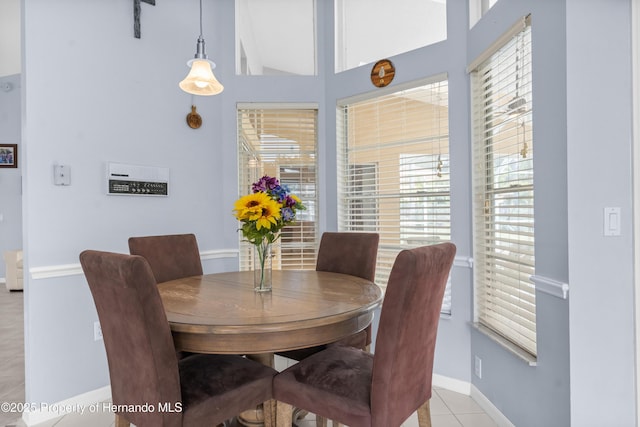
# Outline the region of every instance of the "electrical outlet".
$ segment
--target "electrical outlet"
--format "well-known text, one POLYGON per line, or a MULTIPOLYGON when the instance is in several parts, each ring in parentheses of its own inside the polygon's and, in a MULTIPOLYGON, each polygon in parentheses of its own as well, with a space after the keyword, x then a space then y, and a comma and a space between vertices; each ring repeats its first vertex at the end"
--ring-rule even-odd
POLYGON ((478 378, 482 378, 482 361, 480 357, 476 356, 475 357, 474 372, 475 374, 478 378))
POLYGON ((94 341, 98 341, 103 339, 103 337, 100 323, 98 322, 100 321, 95 321, 94 324, 94 341))

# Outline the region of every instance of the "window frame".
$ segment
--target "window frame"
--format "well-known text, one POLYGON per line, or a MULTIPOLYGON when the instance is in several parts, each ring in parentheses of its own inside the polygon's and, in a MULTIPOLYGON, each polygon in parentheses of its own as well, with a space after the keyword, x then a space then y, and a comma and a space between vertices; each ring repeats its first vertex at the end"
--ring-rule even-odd
MULTIPOLYGON (((280 238, 273 244, 272 251, 274 257, 272 269, 314 269, 317 255, 319 198, 318 177, 318 104, 298 103, 238 103, 236 108, 237 126, 238 172, 238 197, 251 193, 251 184, 265 174, 282 179, 285 168, 298 168, 302 178, 311 182, 299 183, 300 188, 305 190, 296 194, 308 209, 299 212, 294 223, 283 228, 280 233, 280 238), (263 134, 272 139, 271 148, 262 137, 265 147, 263 151, 256 148, 251 140, 259 141, 261 129, 271 132, 274 128, 279 135, 263 134), (312 149, 305 148, 300 150, 300 157, 291 154, 297 141, 287 136, 299 134, 305 145, 312 144, 312 149), (283 117, 282 124, 268 122, 283 117), (242 114, 252 114, 254 118, 245 118, 242 114), (311 172, 303 173, 301 168, 309 168, 311 172), (309 126, 313 127, 313 134, 309 137, 309 126), (291 120, 296 114, 299 119, 291 120), (270 167, 265 171, 265 164, 270 167), (279 160, 273 162, 274 157, 279 160)), ((242 234, 238 231, 239 247, 239 270, 253 270, 254 246, 244 240, 242 234)), ((297 191, 295 183, 285 177, 282 183, 297 191)))
POLYGON ((494 334, 530 357, 536 358, 537 352, 535 288, 532 278, 535 272, 534 175, 533 136, 531 22, 527 15, 500 38, 502 45, 492 44, 493 51, 482 53, 482 61, 476 60, 471 70, 473 117, 473 175, 474 213, 473 217, 474 235, 474 321, 477 326, 494 334))
MULTIPOLYGON (((448 77, 445 73, 427 79, 396 86, 365 95, 339 100, 337 110, 338 231, 363 231, 380 233, 380 242, 377 261, 376 282, 384 288, 396 256, 401 250, 451 240, 451 213, 449 163, 448 77), (352 134, 357 118, 355 110, 359 107, 367 112, 369 108, 390 111, 403 111, 397 117, 373 119, 362 116, 367 124, 358 135, 352 134), (446 223, 443 229, 432 228, 426 229, 427 225, 436 224, 433 207, 444 195, 446 199, 446 223), (353 186, 354 169, 369 169, 368 188, 360 182, 353 186), (447 184, 445 193, 434 184, 440 179, 447 184), (403 167, 401 158, 410 159, 415 162, 409 167, 403 167), (369 208, 363 207, 360 213, 353 206, 364 206, 367 199, 369 208), (438 170, 445 170, 444 177, 436 177, 438 170), (427 211, 430 219, 419 221, 427 211), (438 168, 438 160, 443 160, 447 164, 438 168), (379 132, 382 136, 368 135, 367 132, 379 132), (405 98, 404 105, 402 100, 394 102, 393 98, 405 98), (409 124, 422 122, 413 129, 409 124), (402 235, 414 231, 415 236, 402 235), (394 107, 386 106, 385 102, 393 103, 394 107), (366 141, 356 144, 355 139, 366 141), (371 130, 379 125, 381 129, 371 130)), ((448 283, 442 313, 451 314, 450 282, 448 283)))

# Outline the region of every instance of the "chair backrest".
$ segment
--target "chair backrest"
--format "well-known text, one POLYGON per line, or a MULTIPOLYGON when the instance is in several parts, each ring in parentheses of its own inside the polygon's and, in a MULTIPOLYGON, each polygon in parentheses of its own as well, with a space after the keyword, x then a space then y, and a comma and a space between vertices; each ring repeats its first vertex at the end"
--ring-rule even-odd
POLYGON ((129 238, 128 242, 131 255, 142 255, 148 262, 158 283, 164 282, 180 278, 198 275, 202 275, 203 273, 199 250, 196 238, 194 234, 179 234, 177 235, 167 235, 136 237, 129 238))
POLYGON ((316 271, 326 271, 352 275, 364 278, 368 280, 373 281, 375 277, 377 254, 379 241, 379 234, 375 233, 345 232, 325 232, 322 236, 318 252, 316 267, 316 271))
POLYGON ((182 414, 156 410, 159 403, 175 403, 181 401, 180 383, 178 365, 169 325, 151 268, 144 257, 88 250, 80 253, 80 261, 92 294, 100 322, 107 356, 111 383, 112 401, 114 405, 154 405, 155 412, 126 412, 125 417, 135 425, 180 426, 182 414))
POLYGON ((394 263, 389 279, 381 311, 379 328, 377 334, 372 377, 371 400, 373 426, 400 425, 406 418, 431 397, 432 375, 437 329, 446 282, 454 259, 456 248, 451 242, 422 247, 400 252, 394 263))

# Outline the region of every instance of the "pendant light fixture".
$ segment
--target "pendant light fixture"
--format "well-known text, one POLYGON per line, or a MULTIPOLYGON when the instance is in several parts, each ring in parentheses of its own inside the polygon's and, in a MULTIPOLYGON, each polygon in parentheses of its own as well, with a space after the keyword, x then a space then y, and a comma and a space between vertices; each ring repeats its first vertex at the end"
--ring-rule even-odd
POLYGON ((200 0, 200 34, 197 41, 197 50, 194 59, 188 60, 187 65, 192 68, 186 78, 179 83, 179 87, 185 92, 196 95, 204 95, 206 96, 220 94, 224 89, 223 85, 215 77, 212 70, 216 66, 214 62, 210 61, 205 51, 205 42, 202 33, 202 0, 200 0))

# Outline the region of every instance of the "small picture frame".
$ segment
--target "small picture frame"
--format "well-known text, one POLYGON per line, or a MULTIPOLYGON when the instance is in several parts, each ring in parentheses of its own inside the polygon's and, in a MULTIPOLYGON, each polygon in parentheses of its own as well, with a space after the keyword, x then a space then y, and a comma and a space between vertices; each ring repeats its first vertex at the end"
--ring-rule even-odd
POLYGON ((0 143, 0 168, 17 168, 18 162, 18 148, 17 144, 6 144, 0 143))

